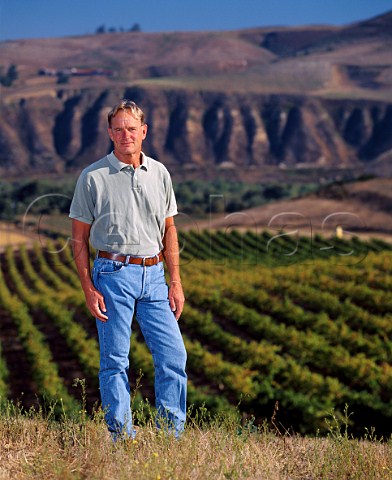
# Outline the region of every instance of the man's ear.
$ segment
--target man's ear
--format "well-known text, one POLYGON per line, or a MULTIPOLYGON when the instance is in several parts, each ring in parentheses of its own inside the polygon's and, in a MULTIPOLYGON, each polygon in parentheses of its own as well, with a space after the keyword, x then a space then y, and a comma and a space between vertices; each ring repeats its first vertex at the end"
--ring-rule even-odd
POLYGON ((108 127, 108 134, 111 140, 112 142, 113 140, 113 133, 110 127, 108 127))
POLYGON ((147 124, 143 124, 142 128, 143 130, 142 129, 143 133, 143 140, 145 139, 147 134, 148 126, 147 124))

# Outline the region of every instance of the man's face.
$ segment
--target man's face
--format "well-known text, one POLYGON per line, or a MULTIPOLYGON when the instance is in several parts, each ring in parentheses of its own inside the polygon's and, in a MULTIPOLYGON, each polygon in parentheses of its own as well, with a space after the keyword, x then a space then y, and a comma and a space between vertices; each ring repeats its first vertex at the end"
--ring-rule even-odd
POLYGON ((143 140, 145 139, 147 132, 147 124, 141 125, 141 121, 133 117, 132 115, 125 111, 119 111, 112 119, 111 126, 108 130, 109 135, 114 144, 114 150, 118 158, 121 157, 140 154, 143 140))

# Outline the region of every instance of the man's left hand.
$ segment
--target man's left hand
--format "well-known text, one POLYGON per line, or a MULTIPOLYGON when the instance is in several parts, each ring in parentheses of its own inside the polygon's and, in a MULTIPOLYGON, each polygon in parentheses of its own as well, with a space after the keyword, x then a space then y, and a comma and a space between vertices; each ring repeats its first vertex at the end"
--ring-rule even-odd
POLYGON ((185 299, 183 291, 182 284, 179 282, 173 281, 175 282, 171 282, 169 289, 169 300, 171 309, 175 315, 177 322, 180 317, 184 307, 185 299))

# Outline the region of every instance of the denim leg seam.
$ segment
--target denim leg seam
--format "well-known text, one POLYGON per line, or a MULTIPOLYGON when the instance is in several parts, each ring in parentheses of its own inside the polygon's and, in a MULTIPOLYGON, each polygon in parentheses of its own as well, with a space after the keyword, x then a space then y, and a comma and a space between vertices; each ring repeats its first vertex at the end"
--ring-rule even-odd
MULTIPOLYGON (((103 327, 101 330, 103 349, 102 356, 103 354, 103 360, 102 365, 105 370, 107 369, 107 355, 106 340, 105 329, 103 325, 103 327)), ((103 385, 101 386, 103 390, 102 394, 105 396, 106 394, 106 382, 103 382, 103 385)), ((97 279, 97 286, 99 289, 99 276, 97 279)))
MULTIPOLYGON (((103 361, 103 366, 106 371, 107 367, 107 362, 106 347, 105 328, 103 328, 102 331, 103 352, 104 362, 103 361)), ((106 382, 103 382, 103 392, 104 398, 106 395, 106 382)))

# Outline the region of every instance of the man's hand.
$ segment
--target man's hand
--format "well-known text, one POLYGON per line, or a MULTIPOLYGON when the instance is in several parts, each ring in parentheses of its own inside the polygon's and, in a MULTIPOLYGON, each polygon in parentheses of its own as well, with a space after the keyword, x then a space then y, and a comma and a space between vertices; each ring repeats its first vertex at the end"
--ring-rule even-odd
POLYGON ((89 310, 92 315, 96 318, 104 322, 108 321, 108 316, 102 312, 106 312, 106 308, 104 298, 102 294, 98 290, 91 286, 85 293, 86 303, 89 310))
POLYGON ((84 291, 87 306, 91 314, 96 318, 104 322, 108 321, 108 317, 102 312, 106 312, 104 297, 94 286, 91 279, 90 268, 89 238, 91 225, 77 220, 73 218, 72 225, 72 243, 74 258, 83 291, 84 291))
POLYGON ((169 298, 170 306, 175 315, 177 322, 179 319, 182 312, 185 300, 184 294, 181 282, 178 237, 173 217, 168 217, 165 221, 165 233, 163 239, 164 248, 163 252, 170 279, 169 298))
POLYGON ((182 285, 180 282, 174 281, 170 283, 169 294, 169 300, 171 309, 175 315, 176 320, 178 321, 182 313, 185 301, 182 285))

